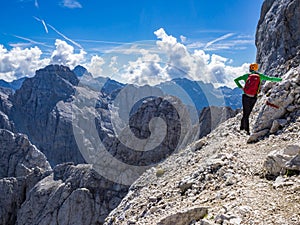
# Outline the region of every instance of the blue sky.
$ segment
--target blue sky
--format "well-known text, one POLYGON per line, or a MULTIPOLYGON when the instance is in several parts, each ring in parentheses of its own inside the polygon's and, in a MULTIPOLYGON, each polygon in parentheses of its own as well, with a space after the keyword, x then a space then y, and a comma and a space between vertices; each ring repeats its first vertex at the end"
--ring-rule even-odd
POLYGON ((242 67, 244 63, 254 62, 256 49, 254 44, 255 32, 263 0, 246 1, 242 0, 213 0, 209 1, 199 0, 154 0, 150 1, 142 0, 131 0, 127 1, 115 0, 23 0, 2 1, 2 11, 0 15, 0 43, 2 50, 0 48, 0 78, 9 80, 23 75, 30 76, 34 69, 42 66, 49 62, 55 62, 54 59, 60 58, 61 62, 68 62, 70 66, 79 63, 92 67, 93 60, 101 63, 103 56, 111 49, 122 46, 127 46, 131 43, 141 42, 153 45, 165 35, 165 42, 169 41, 168 37, 176 38, 176 43, 188 51, 195 57, 194 51, 204 51, 199 54, 204 57, 208 64, 213 61, 212 56, 217 55, 218 63, 223 62, 224 68, 242 67), (32 62, 31 65, 23 65, 26 70, 17 65, 23 59, 32 62), (23 57, 13 62, 12 55, 23 55, 23 57), (72 54, 71 59, 65 60, 61 57, 72 54), (155 34, 161 27, 164 31, 155 34))

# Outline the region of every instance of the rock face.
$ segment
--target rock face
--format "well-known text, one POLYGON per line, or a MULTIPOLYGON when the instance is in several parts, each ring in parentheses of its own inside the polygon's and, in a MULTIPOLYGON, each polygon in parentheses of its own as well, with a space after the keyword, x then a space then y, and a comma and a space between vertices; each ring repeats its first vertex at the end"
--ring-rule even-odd
POLYGON ((21 225, 42 224, 75 224, 73 225, 89 224, 93 225, 102 224, 105 218, 110 211, 117 206, 127 192, 128 187, 116 184, 105 179, 92 169, 92 166, 87 164, 76 165, 70 164, 62 164, 55 167, 52 174, 40 181, 32 188, 25 201, 18 212, 16 224, 21 225))
POLYGON ((207 135, 219 125, 228 119, 234 117, 237 113, 239 111, 232 110, 231 108, 227 107, 219 107, 212 106, 208 107, 205 107, 202 111, 199 118, 200 124, 199 128, 200 130, 199 134, 199 138, 201 138, 207 135))
POLYGON ((264 95, 260 97, 257 104, 258 112, 253 128, 253 133, 249 139, 249 142, 256 141, 261 137, 265 136, 271 133, 274 134, 281 132, 282 129, 290 123, 296 120, 300 115, 300 66, 292 69, 287 73, 283 77, 283 81, 275 84, 271 83, 267 83, 263 89, 264 95), (271 103, 272 105, 268 104, 271 103))
POLYGON ((1 145, 0 152, 1 158, 0 165, 0 178, 9 177, 18 177, 25 176, 32 172, 32 169, 39 168, 46 171, 51 169, 51 168, 45 156, 34 146, 33 146, 25 136, 20 134, 14 134, 10 131, 1 129, 0 132, 0 141, 1 145))
POLYGON ((2 193, 0 196, 0 224, 14 225, 17 218, 17 212, 21 205, 25 200, 27 194, 34 185, 41 179, 46 176, 51 169, 50 165, 43 154, 33 145, 29 141, 26 136, 19 134, 15 134, 7 130, 0 129, 0 153, 1 157, 0 166, 0 192, 2 193))
POLYGON ((287 72, 290 68, 295 67, 300 64, 300 12, 300 0, 265 0, 262 7, 260 19, 258 23, 256 36, 257 56, 257 62, 260 64, 262 72, 268 75, 279 76, 287 72))
POLYGON ((75 165, 72 163, 61 164, 57 166, 52 170, 44 154, 39 151, 35 146, 30 143, 26 136, 1 129, 0 132, 0 153, 1 157, 0 168, 0 190, 2 194, 0 196, 0 224, 10 225, 21 224, 91 224, 93 225, 102 224, 105 218, 111 210, 115 208, 128 191, 128 186, 117 184, 102 177, 94 170, 92 169, 92 165, 84 164, 75 165))
POLYGON ((55 65, 51 65, 36 72, 36 76, 25 80, 21 88, 17 90, 12 99, 13 106, 12 111, 12 117, 18 131, 27 134, 31 141, 45 154, 52 165, 69 161, 77 163, 83 163, 84 161, 79 151, 75 140, 72 134, 72 114, 71 105, 72 97, 75 93, 75 87, 79 81, 75 74, 66 67, 55 65))
POLYGON ((285 126, 292 121, 295 121, 300 115, 300 64, 300 26, 299 22, 300 18, 300 0, 291 0, 287 1, 281 0, 277 1, 267 0, 263 4, 260 19, 257 28, 256 38, 257 54, 257 62, 261 65, 261 69, 265 74, 273 76, 279 76, 283 78, 283 81, 279 83, 273 83, 267 82, 264 86, 262 92, 263 94, 256 105, 260 110, 253 128, 254 134, 250 137, 249 142, 256 141, 261 137, 270 134, 278 133, 285 126))
POLYGON ((9 117, 12 105, 12 104, 9 98, 13 94, 12 90, 5 88, 0 87, 0 129, 5 129, 13 131, 14 129, 14 124, 12 120, 9 117))

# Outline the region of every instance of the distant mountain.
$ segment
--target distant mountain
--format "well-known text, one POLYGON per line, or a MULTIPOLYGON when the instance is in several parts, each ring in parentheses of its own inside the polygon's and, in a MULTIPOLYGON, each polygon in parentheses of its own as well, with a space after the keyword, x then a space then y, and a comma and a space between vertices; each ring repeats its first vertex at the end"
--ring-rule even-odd
POLYGON ((90 76, 92 77, 92 74, 89 72, 88 71, 86 68, 80 65, 77 65, 73 70, 73 72, 77 77, 90 76))
POLYGON ((118 91, 124 87, 126 85, 106 77, 93 77, 92 75, 85 67, 78 65, 73 69, 73 73, 78 77, 80 81, 79 84, 80 85, 86 86, 95 91, 99 91, 103 92, 107 94, 111 94, 116 91, 118 92, 118 91))
POLYGON ((0 87, 9 88, 15 91, 21 87, 23 83, 26 78, 27 77, 22 77, 22 78, 15 80, 11 81, 13 82, 8 82, 1 79, 0 82, 0 87))
POLYGON ((200 112, 204 107, 213 106, 227 106, 233 109, 241 108, 241 96, 242 92, 237 88, 233 89, 226 87, 216 88, 211 84, 207 84, 201 81, 192 81, 188 79, 184 78, 177 78, 170 81, 164 82, 156 86, 160 88, 167 94, 173 95, 180 98, 185 104, 194 106, 200 112))
POLYGON ((224 97, 225 103, 225 105, 230 107, 233 109, 238 109, 242 108, 242 91, 240 88, 236 88, 232 89, 228 87, 225 86, 223 87, 218 88, 222 93, 224 97))

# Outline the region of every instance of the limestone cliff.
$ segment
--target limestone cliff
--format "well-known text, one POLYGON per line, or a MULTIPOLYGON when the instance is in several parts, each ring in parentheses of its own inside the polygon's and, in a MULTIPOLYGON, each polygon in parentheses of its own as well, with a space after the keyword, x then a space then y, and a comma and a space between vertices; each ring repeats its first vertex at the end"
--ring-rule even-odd
POLYGON ((265 0, 262 7, 259 21, 257 27, 256 37, 257 55, 257 62, 260 64, 262 72, 268 75, 277 76, 282 76, 290 69, 300 64, 300 12, 300 0, 265 0))

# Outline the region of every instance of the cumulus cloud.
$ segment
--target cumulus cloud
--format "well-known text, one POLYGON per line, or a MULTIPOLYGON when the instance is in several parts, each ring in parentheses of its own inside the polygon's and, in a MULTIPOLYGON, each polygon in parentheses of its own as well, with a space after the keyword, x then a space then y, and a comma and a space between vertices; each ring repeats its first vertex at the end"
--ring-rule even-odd
POLYGON ((84 60, 86 53, 82 48, 78 54, 74 53, 74 47, 68 44, 64 41, 57 39, 55 43, 56 49, 57 50, 54 50, 51 56, 51 63, 54 64, 60 64, 73 68, 77 65, 84 61, 84 60))
MULTIPOLYGON (((166 33, 164 29, 161 28, 154 32, 157 38, 155 45, 150 46, 135 43, 111 50, 104 56, 105 60, 99 57, 93 57, 90 63, 86 64, 87 69, 95 76, 107 76, 124 83, 131 83, 141 85, 147 84, 152 85, 158 84, 162 82, 176 78, 186 78, 198 81, 200 80, 207 83, 212 83, 216 86, 227 86, 234 87, 234 78, 244 73, 247 69, 248 63, 238 67, 231 66, 232 60, 215 54, 209 55, 204 49, 209 46, 228 38, 233 35, 232 33, 225 35, 210 42, 202 45, 202 49, 197 49, 192 51, 183 43, 178 42, 176 38, 166 33)), ((180 40, 186 39, 181 36, 180 40)))
POLYGON ((30 47, 23 48, 18 45, 9 50, 2 45, 0 45, 0 79, 3 79, 7 81, 11 81, 23 77, 31 77, 35 75, 35 71, 44 67, 50 64, 59 64, 67 66, 71 68, 75 67, 75 66, 84 62, 86 53, 81 49, 79 53, 75 53, 73 47, 69 45, 64 41, 60 40, 56 40, 55 44, 56 48, 52 53, 51 58, 43 57, 43 53, 41 49, 37 46, 28 48, 30 47))
POLYGON ((9 51, 2 45, 0 45, 0 78, 9 81, 22 77, 27 76, 33 76, 36 70, 49 64, 50 59, 41 59, 42 51, 38 47, 28 48, 23 49, 19 47, 14 48, 9 51))
MULTIPOLYGON (((162 28, 154 32, 158 40, 153 45, 147 45, 135 43, 121 46, 121 48, 115 48, 101 56, 95 55, 87 59, 88 54, 81 48, 75 53, 74 46, 78 46, 71 42, 72 46, 63 40, 57 39, 55 42, 55 49, 49 54, 43 55, 42 50, 38 47, 31 47, 20 45, 15 45, 11 50, 7 50, 4 46, 0 45, 0 79, 11 80, 25 76, 33 76, 36 70, 44 67, 50 64, 59 64, 67 66, 72 69, 78 65, 84 65, 95 77, 99 76, 110 77, 124 83, 132 83, 142 85, 147 84, 154 85, 175 78, 186 78, 197 81, 201 80, 207 83, 212 83, 216 86, 227 86, 234 87, 234 78, 246 72, 249 64, 244 64, 238 67, 231 65, 232 60, 216 54, 208 54, 205 48, 208 44, 201 44, 202 48, 191 50, 185 43, 181 43, 183 36, 179 41, 174 37, 168 34, 162 28)), ((210 42, 210 47, 232 35, 232 33, 221 37, 210 42)), ((41 43, 34 42, 34 40, 19 37, 33 45, 41 43)))
MULTIPOLYGON (((239 67, 234 67, 230 65, 231 60, 229 59, 215 54, 211 55, 207 54, 204 50, 195 50, 191 53, 186 46, 179 42, 173 37, 169 35, 162 28, 154 32, 158 39, 161 39, 157 41, 157 45, 168 57, 168 67, 166 70, 169 76, 173 78, 178 77, 185 77, 194 80, 201 80, 208 83, 212 83, 218 86, 226 85, 233 87, 234 85, 233 79, 238 76, 244 73, 247 69, 248 64, 245 64, 239 67)), ((234 34, 230 33, 205 44, 210 46, 214 43, 226 39, 234 34)))
POLYGON ((87 63, 84 65, 89 72, 95 77, 102 76, 104 76, 102 67, 103 65, 104 63, 105 65, 105 60, 102 58, 96 55, 97 56, 92 56, 91 61, 88 63, 87 63))
POLYGON ((120 71, 121 73, 121 79, 128 81, 125 83, 130 83, 142 85, 147 85, 145 84, 154 85, 160 83, 161 81, 170 80, 170 76, 165 71, 164 65, 160 63, 163 60, 161 60, 158 54, 154 54, 149 52, 145 50, 146 51, 142 51, 142 56, 140 57, 135 61, 129 61, 129 63, 127 67, 125 67, 124 71, 120 71))

